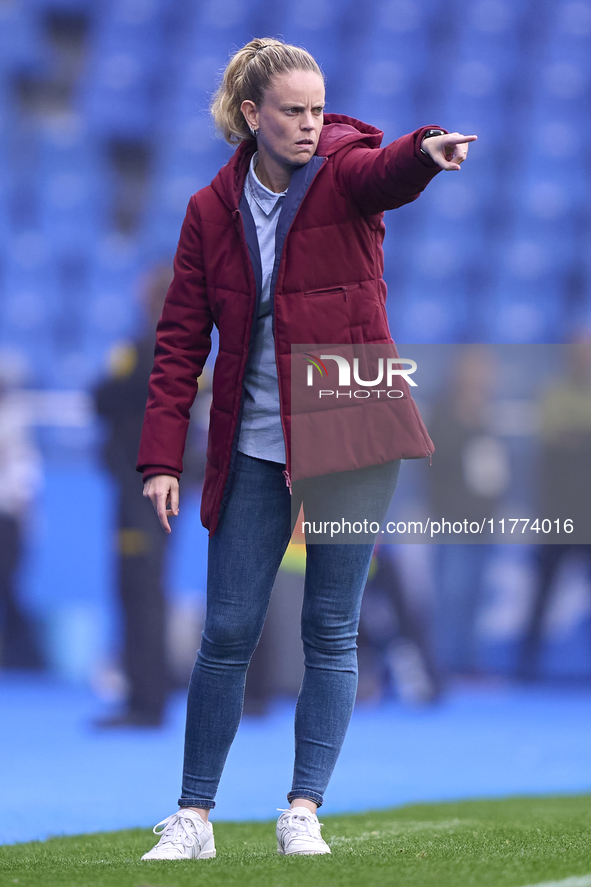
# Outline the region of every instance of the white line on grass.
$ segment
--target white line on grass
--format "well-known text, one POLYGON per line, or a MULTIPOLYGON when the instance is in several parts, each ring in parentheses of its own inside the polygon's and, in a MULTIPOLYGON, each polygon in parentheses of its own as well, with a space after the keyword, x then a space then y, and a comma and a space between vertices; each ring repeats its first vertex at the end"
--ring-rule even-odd
POLYGON ((581 876, 570 877, 564 880, 556 881, 541 882, 534 884, 526 885, 526 887, 591 887, 591 875, 581 876))
POLYGON ((377 838, 387 838, 398 837, 426 830, 434 830, 449 831, 461 826, 472 826, 472 820, 453 819, 444 821, 409 821, 400 823, 394 822, 387 827, 377 830, 367 831, 354 836, 343 836, 325 835, 325 839, 332 845, 349 844, 373 840, 377 838))

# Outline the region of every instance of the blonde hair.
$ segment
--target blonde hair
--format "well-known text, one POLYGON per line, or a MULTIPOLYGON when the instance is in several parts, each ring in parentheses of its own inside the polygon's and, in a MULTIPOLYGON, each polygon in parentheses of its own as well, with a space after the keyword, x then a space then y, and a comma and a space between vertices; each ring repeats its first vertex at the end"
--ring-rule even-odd
POLYGON ((213 97, 210 108, 216 127, 225 140, 232 144, 254 138, 250 131, 241 109, 242 102, 249 99, 258 106, 262 105, 264 94, 275 76, 295 70, 312 71, 318 74, 324 80, 323 74, 317 62, 305 49, 288 44, 278 39, 270 38, 257 38, 248 43, 232 56, 225 70, 220 84, 213 97))

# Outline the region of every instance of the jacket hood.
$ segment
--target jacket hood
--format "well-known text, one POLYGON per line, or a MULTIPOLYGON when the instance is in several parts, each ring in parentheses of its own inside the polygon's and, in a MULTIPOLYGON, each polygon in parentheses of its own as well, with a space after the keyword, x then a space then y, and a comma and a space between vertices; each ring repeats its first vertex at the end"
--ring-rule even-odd
POLYGON ((345 115, 327 113, 324 117, 324 123, 316 153, 321 156, 329 156, 345 146, 357 141, 363 141, 369 148, 379 148, 383 138, 383 132, 371 125, 345 115))
MULTIPOLYGON (((340 149, 355 142, 364 142, 369 148, 380 148, 384 132, 371 125, 345 115, 326 113, 324 117, 324 123, 319 140, 316 156, 328 157, 340 149)), ((256 143, 249 139, 239 145, 230 159, 220 170, 213 180, 211 186, 218 196, 234 211, 238 208, 251 158, 256 150, 256 143)))

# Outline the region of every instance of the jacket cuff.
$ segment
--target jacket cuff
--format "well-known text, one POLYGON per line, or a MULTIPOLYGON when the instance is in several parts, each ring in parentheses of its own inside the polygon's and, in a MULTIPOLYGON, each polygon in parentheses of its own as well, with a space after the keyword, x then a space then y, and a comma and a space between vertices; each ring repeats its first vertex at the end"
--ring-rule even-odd
POLYGON ((440 129, 447 135, 449 131, 443 127, 437 124, 432 124, 423 127, 416 131, 415 138, 415 156, 420 160, 422 164, 432 169, 437 167, 439 170, 440 168, 431 157, 422 153, 420 149, 424 135, 428 130, 435 129, 440 129))
POLYGON ((143 480, 144 484, 148 478, 159 475, 166 475, 175 477, 178 480, 180 480, 180 472, 167 466, 148 466, 143 468, 143 480))

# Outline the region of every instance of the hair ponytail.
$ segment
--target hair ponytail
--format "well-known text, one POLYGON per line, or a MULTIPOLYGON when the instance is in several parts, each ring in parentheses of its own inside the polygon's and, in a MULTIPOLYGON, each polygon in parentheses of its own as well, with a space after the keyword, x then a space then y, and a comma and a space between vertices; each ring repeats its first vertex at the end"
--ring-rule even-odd
POLYGON ((304 49, 283 42, 273 38, 257 38, 248 43, 232 56, 223 74, 222 80, 213 97, 210 108, 216 128, 227 142, 234 144, 253 137, 240 108, 243 102, 248 99, 260 107, 265 93, 275 76, 295 70, 313 71, 324 79, 321 69, 313 57, 304 49))

